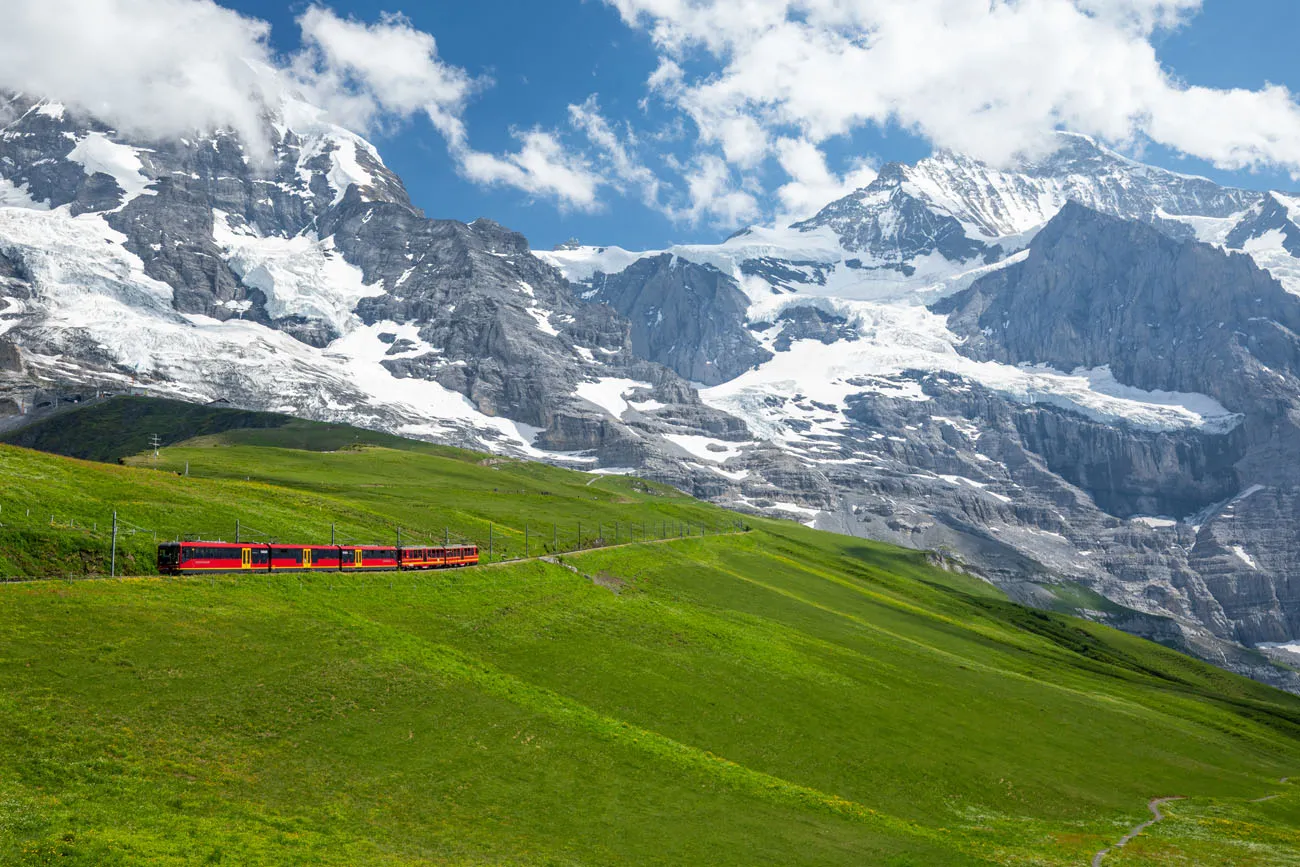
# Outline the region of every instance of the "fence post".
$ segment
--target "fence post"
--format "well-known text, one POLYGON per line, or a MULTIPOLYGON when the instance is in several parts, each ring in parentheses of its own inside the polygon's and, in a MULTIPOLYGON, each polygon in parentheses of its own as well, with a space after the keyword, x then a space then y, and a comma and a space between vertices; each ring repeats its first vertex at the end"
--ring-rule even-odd
POLYGON ((117 537, 117 514, 114 510, 113 517, 110 568, 110 577, 115 577, 115 561, 117 537))

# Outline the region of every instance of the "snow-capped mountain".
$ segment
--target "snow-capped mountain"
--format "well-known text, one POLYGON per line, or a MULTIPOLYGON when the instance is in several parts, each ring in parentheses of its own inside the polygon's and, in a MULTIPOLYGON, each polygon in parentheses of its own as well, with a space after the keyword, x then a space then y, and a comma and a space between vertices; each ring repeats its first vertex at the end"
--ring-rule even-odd
POLYGON ((1234 647, 1288 642, 1300 632, 1300 598, 1287 581, 1300 545, 1293 506, 1300 488, 1300 456, 1289 451, 1295 430, 1290 414, 1300 395, 1300 356, 1294 351, 1300 238, 1294 197, 1225 188, 1203 179, 1140 165, 1080 136, 1063 135, 1056 154, 1009 170, 947 152, 910 166, 888 165, 874 182, 788 228, 746 230, 717 245, 686 245, 656 252, 579 246, 539 254, 633 320, 633 349, 707 384, 703 401, 744 420, 756 439, 715 468, 730 480, 718 500, 802 517, 817 526, 955 554, 1025 601, 1052 606, 1077 583, 1124 607, 1111 621, 1244 670, 1257 667, 1234 647), (655 331, 701 308, 711 320, 714 371, 746 367, 736 375, 700 377, 690 348, 655 331), (668 277, 694 268, 716 269, 709 299, 668 277), (735 315, 711 298, 749 299, 735 315))
POLYGON ((1295 689, 1300 680, 1241 649, 1300 636, 1300 594, 1285 579, 1300 563, 1300 475, 1293 415, 1300 389, 1299 318, 1291 292, 1300 292, 1300 199, 1238 190, 1138 164, 1074 135, 1052 157, 1002 170, 950 153, 884 169, 874 182, 791 227, 745 229, 723 243, 639 252, 589 246, 534 254, 522 237, 486 219, 469 224, 425 217, 371 145, 295 103, 267 115, 267 154, 226 135, 139 142, 52 102, 14 95, 0 100, 0 423, 53 391, 140 390, 291 412, 607 471, 640 472, 724 503, 923 548, 941 549, 1030 603, 1057 606, 1095 598, 1098 617, 1295 689))
POLYGON ((606 307, 582 302, 554 269, 531 256, 525 239, 485 219, 471 224, 428 219, 410 204, 401 182, 366 141, 321 119, 308 105, 288 104, 268 120, 269 154, 252 152, 231 135, 137 143, 56 103, 11 96, 0 110, 0 265, 0 331, 13 356, 3 398, 13 410, 30 403, 37 385, 84 391, 133 387, 198 400, 217 399, 592 467, 652 465, 681 450, 657 434, 731 436, 744 425, 702 405, 693 389, 671 371, 636 357, 628 347, 628 323, 606 307), (670 418, 638 417, 639 430, 605 411, 610 407, 676 408, 670 418))

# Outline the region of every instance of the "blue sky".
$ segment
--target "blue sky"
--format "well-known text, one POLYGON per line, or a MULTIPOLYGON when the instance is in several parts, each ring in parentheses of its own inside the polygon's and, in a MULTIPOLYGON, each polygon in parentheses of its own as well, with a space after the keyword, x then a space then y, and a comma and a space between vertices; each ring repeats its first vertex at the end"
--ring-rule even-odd
MULTIPOLYGON (((340 17, 373 24, 386 12, 405 15, 411 28, 434 35, 439 60, 486 82, 466 100, 462 115, 473 149, 502 154, 519 147, 513 132, 535 128, 555 131, 564 142, 581 138, 571 129, 568 107, 596 94, 604 118, 640 139, 642 160, 669 185, 664 199, 683 195, 685 181, 663 168, 664 157, 681 165, 714 146, 701 146, 691 119, 667 100, 647 97, 647 81, 665 52, 645 26, 631 27, 614 7, 598 0, 549 0, 545 3, 486 0, 471 3, 334 0, 326 5, 340 17), (678 138, 646 144, 650 136, 675 128, 686 130, 678 138)), ((416 204, 431 216, 468 220, 485 215, 524 233, 535 247, 544 249, 573 235, 585 242, 643 248, 676 242, 719 240, 736 227, 724 214, 668 215, 663 208, 648 207, 634 190, 605 189, 593 211, 505 185, 488 185, 468 180, 429 119, 417 113, 367 132, 390 167, 402 176, 416 204)), ((1259 89, 1267 82, 1300 88, 1300 74, 1292 43, 1300 28, 1300 3, 1289 0, 1206 0, 1199 10, 1185 10, 1180 26, 1154 29, 1148 40, 1164 68, 1186 84, 1218 89, 1259 89)), ((847 172, 853 159, 914 161, 930 152, 931 141, 887 121, 885 128, 867 121, 846 133, 819 138, 818 144, 835 174, 847 172)), ((1249 188, 1297 188, 1289 167, 1265 165, 1237 172, 1148 140, 1136 153, 1147 161, 1249 188)), ((272 48, 287 55, 300 49, 297 19, 309 4, 219 0, 224 7, 270 23, 272 48)), ((771 156, 734 174, 760 205, 756 219, 773 218, 778 211, 771 202, 774 191, 787 177, 771 156)), ((682 63, 702 80, 718 75, 725 62, 703 50, 682 56, 682 63)), ((1206 116, 1203 125, 1225 123, 1221 118, 1206 116)))

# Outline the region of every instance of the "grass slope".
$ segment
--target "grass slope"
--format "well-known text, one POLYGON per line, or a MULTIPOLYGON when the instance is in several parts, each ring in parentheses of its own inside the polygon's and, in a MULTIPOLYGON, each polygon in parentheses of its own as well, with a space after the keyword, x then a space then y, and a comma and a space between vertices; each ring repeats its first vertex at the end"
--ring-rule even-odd
POLYGON ((619 541, 651 535, 733 531, 741 517, 695 500, 668 487, 633 478, 592 475, 401 439, 403 450, 352 443, 356 429, 306 423, 268 430, 238 430, 199 438, 165 450, 157 462, 149 455, 125 459, 140 468, 90 464, 0 445, 0 474, 7 482, 0 490, 0 576, 108 574, 113 511, 124 524, 117 552, 126 574, 152 573, 156 541, 185 536, 233 540, 239 520, 243 540, 275 539, 327 545, 332 531, 339 542, 392 543, 401 528, 403 541, 472 540, 499 559, 533 555, 619 541), (337 451, 304 451, 303 444, 316 448, 340 447, 337 451))
POLYGON ((110 461, 142 452, 149 446, 154 434, 164 446, 202 434, 217 433, 238 428, 279 428, 295 422, 291 417, 273 413, 240 410, 218 405, 199 405, 169 399, 134 396, 116 396, 102 402, 66 408, 0 436, 1 442, 83 459, 110 461))
MULTIPOLYGON (((1300 794, 1279 779, 1300 773, 1300 700, 1099 625, 1012 605, 979 581, 930 568, 921 554, 752 518, 752 532, 645 543, 424 576, 259 576, 8 584, 0 595, 0 863, 647 864, 1082 864, 1144 818, 1150 797, 1186 795, 1165 808, 1170 817, 1104 863, 1300 865, 1300 794)), ((330 518, 353 534, 445 525, 473 537, 490 521, 514 544, 523 524, 687 521, 728 528, 735 517, 660 487, 430 447, 306 452, 285 448, 276 430, 234 430, 166 450, 166 470, 92 464, 0 446, 1 519, 37 499, 80 525, 114 505, 133 522, 179 532, 204 522, 228 526, 236 514, 268 533, 320 535, 330 518), (189 461, 191 478, 168 471, 189 461)), ((50 545, 98 564, 102 535, 24 518, 4 527, 0 548, 10 570, 50 545)), ((141 563, 148 549, 138 535, 123 545, 141 563)))

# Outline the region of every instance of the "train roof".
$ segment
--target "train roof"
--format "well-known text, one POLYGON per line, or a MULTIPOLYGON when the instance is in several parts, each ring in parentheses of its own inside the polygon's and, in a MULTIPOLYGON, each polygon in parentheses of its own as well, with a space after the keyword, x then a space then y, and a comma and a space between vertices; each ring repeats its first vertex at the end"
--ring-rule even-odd
MULTIPOLYGON (((239 548, 248 547, 270 547, 304 549, 324 549, 345 548, 351 550, 359 549, 364 551, 385 550, 394 550, 400 546, 393 545, 344 544, 340 545, 303 544, 288 542, 231 542, 212 540, 190 540, 176 541, 159 542, 159 547, 194 546, 239 548)), ((401 550, 428 550, 463 547, 476 547, 475 543, 454 543, 447 545, 438 544, 410 545, 400 545, 401 550)))

